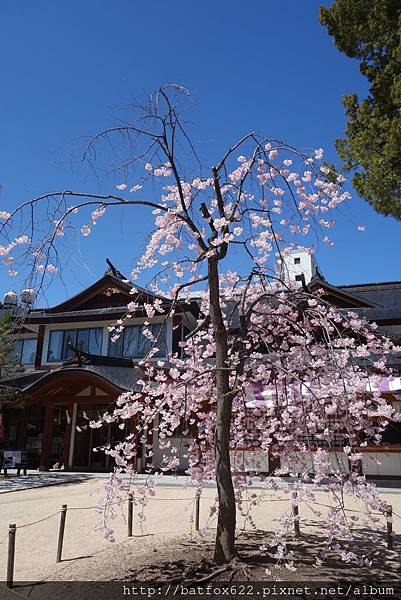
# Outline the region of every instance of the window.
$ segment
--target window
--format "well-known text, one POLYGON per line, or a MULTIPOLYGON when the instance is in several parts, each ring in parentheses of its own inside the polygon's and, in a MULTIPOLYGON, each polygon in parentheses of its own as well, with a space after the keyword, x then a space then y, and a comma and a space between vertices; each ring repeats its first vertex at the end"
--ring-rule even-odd
POLYGON ((296 275, 295 277, 295 281, 300 282, 304 281, 303 280, 303 276, 302 274, 300 275, 296 275))
POLYGON ((29 338, 27 339, 19 339, 14 342, 14 348, 13 353, 20 365, 33 365, 35 362, 37 339, 35 338, 29 338))
POLYGON ((301 264, 301 260, 300 257, 296 257, 295 259, 294 257, 294 264, 298 265, 301 264))
POLYGON ((70 358, 73 354, 73 347, 91 354, 101 354, 102 336, 102 328, 90 328, 88 329, 75 329, 51 331, 50 335, 47 360, 50 362, 58 362, 70 358))
MULTIPOLYGON (((134 358, 142 358, 148 354, 152 347, 152 342, 143 333, 144 326, 139 325, 125 327, 117 341, 112 341, 113 333, 112 331, 109 337, 108 355, 113 357, 134 358)), ((166 329, 165 325, 159 324, 151 324, 150 329, 152 334, 157 340, 156 345, 159 350, 154 356, 157 357, 165 357, 167 352, 166 333, 166 329)))

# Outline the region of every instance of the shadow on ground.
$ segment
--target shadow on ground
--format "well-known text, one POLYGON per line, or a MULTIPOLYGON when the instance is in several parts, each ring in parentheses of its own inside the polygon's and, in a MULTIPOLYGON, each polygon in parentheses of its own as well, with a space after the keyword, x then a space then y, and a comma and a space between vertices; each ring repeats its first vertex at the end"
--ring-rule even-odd
POLYGON ((74 476, 68 475, 64 475, 60 473, 49 473, 44 473, 32 474, 24 476, 11 475, 0 477, 0 494, 37 488, 55 485, 60 485, 81 482, 89 479, 91 477, 81 474, 74 476))
POLYGON ((282 567, 276 569, 275 549, 271 545, 273 538, 272 532, 259 530, 240 532, 237 541, 240 562, 236 570, 223 572, 212 563, 214 540, 214 530, 208 530, 204 536, 189 537, 183 536, 171 540, 157 541, 142 554, 138 554, 135 540, 131 539, 130 544, 125 544, 123 553, 126 569, 113 574, 113 564, 117 559, 121 567, 121 556, 102 553, 92 558, 100 561, 91 563, 90 568, 81 573, 81 579, 90 579, 98 576, 106 581, 73 581, 73 572, 67 571, 65 581, 49 581, 33 584, 18 583, 15 591, 32 600, 74 600, 79 597, 89 600, 113 600, 125 596, 124 586, 132 586, 144 583, 161 587, 156 590, 155 596, 171 597, 163 595, 167 584, 175 585, 179 583, 187 587, 201 585, 211 582, 217 584, 258 582, 273 583, 278 581, 288 583, 299 582, 299 585, 332 583, 338 585, 353 582, 355 586, 374 581, 381 585, 396 585, 401 579, 400 560, 401 536, 394 536, 394 552, 386 549, 384 531, 375 545, 369 540, 370 530, 361 528, 354 531, 353 551, 370 558, 373 562, 372 567, 347 564, 340 560, 340 552, 332 553, 319 569, 314 568, 315 559, 323 547, 324 540, 322 524, 312 521, 302 521, 302 539, 288 539, 288 549, 293 552, 293 561, 296 568, 295 573, 282 567), (267 550, 261 551, 261 546, 267 550))
MULTIPOLYGON (((360 528, 354 532, 354 541, 349 549, 359 555, 364 555, 372 561, 372 567, 344 563, 340 557, 341 551, 330 552, 319 569, 314 566, 316 558, 323 548, 324 539, 322 533, 308 533, 320 529, 322 524, 311 521, 303 521, 303 534, 299 540, 289 538, 288 550, 293 552, 293 561, 296 571, 289 571, 283 567, 277 568, 277 562, 274 557, 275 549, 270 545, 273 537, 271 532, 258 530, 242 532, 238 537, 237 546, 240 560, 243 564, 233 576, 232 581, 256 580, 281 579, 293 581, 336 580, 340 577, 352 580, 370 580, 377 579, 389 581, 399 580, 401 576, 400 558, 401 542, 400 536, 394 535, 394 551, 387 550, 384 532, 378 535, 380 540, 374 544, 368 539, 372 532, 367 529, 360 528), (270 570, 272 575, 267 574, 266 569, 270 570), (261 547, 268 548, 261 552, 261 547)), ((177 579, 186 580, 201 578, 217 570, 212 562, 213 552, 213 540, 210 535, 210 539, 189 540, 177 545, 173 553, 174 559, 163 560, 163 556, 170 553, 167 548, 154 552, 153 562, 130 570, 126 578, 141 581, 169 581, 177 579)), ((217 574, 216 580, 226 581, 227 573, 217 574)))

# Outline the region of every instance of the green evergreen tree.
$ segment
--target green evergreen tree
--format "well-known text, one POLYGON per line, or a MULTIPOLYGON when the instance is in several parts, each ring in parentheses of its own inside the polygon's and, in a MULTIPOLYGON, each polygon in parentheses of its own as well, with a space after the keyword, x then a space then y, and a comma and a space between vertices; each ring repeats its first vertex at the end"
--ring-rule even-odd
POLYGON ((3 402, 13 400, 16 395, 15 389, 9 385, 9 377, 22 371, 22 367, 20 365, 17 357, 14 352, 14 340, 12 336, 13 330, 13 322, 10 315, 6 315, 0 322, 0 407, 3 402))
POLYGON ((343 99, 347 121, 344 138, 336 139, 336 147, 345 171, 353 172, 353 184, 357 192, 369 202, 377 212, 401 219, 401 15, 401 0, 337 0, 329 7, 320 6, 320 21, 334 40, 336 47, 348 56, 360 60, 360 72, 371 83, 367 98, 360 99, 356 93, 346 94, 343 99))

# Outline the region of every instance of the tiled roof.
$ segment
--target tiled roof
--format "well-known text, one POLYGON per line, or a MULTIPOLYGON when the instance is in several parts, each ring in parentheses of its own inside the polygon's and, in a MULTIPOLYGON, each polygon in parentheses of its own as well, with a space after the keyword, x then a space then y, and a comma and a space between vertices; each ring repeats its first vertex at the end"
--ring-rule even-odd
POLYGON ((128 312, 126 307, 110 307, 108 308, 101 308, 81 310, 70 311, 55 313, 49 313, 47 310, 31 312, 27 317, 29 321, 35 322, 41 320, 50 321, 54 318, 83 317, 90 317, 94 316, 100 319, 103 317, 107 317, 111 319, 115 316, 121 316, 128 312))
POLYGON ((62 373, 70 372, 75 375, 87 373, 95 374, 123 391, 128 391, 140 392, 143 388, 136 383, 143 378, 143 373, 140 369, 133 367, 112 366, 104 365, 84 365, 82 366, 72 365, 70 366, 64 366, 44 374, 33 382, 22 388, 23 393, 29 393, 33 387, 44 384, 49 379, 57 376, 62 373))
POLYGON ((401 281, 387 282, 382 283, 345 285, 337 286, 339 288, 354 295, 359 297, 363 300, 375 305, 371 308, 361 309, 357 309, 358 313, 373 321, 394 320, 401 319, 401 281))
POLYGON ((0 378, 0 386, 7 386, 20 389, 29 385, 30 385, 40 379, 43 375, 48 373, 48 371, 33 370, 35 371, 27 371, 20 373, 16 373, 0 378))

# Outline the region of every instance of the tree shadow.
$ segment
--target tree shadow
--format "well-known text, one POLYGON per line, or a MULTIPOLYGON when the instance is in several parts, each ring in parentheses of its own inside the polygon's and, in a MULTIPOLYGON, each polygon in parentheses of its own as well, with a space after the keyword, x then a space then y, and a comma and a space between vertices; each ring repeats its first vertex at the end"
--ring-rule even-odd
MULTIPOLYGON (((387 550, 385 532, 378 533, 378 541, 374 544, 368 537, 373 534, 370 529, 361 527, 353 531, 354 539, 348 549, 359 556, 365 555, 367 559, 372 560, 372 566, 344 562, 341 558, 342 549, 346 549, 346 543, 341 550, 332 551, 323 557, 323 563, 320 568, 315 567, 317 557, 321 556, 324 549, 324 532, 321 523, 306 520, 302 522, 301 538, 297 539, 291 536, 287 539, 287 549, 293 553, 292 560, 297 571, 293 572, 278 564, 275 555, 276 549, 273 545, 273 535, 271 531, 257 530, 241 532, 237 539, 237 547, 240 560, 244 567, 232 580, 244 580, 245 573, 252 580, 267 580, 277 579, 315 581, 345 579, 359 581, 363 579, 367 581, 378 580, 394 581, 400 579, 401 573, 399 551, 401 547, 401 537, 394 534, 394 551, 387 550)), ((214 540, 210 538, 182 540, 173 549, 165 548, 154 551, 154 561, 146 560, 146 566, 130 569, 127 574, 127 578, 135 580, 167 582, 173 580, 189 581, 206 576, 217 570, 213 560, 214 540), (164 559, 165 554, 171 554, 168 558, 164 559)), ((215 579, 223 581, 228 577, 226 572, 215 579)))
POLYGON ((344 578, 357 580, 362 579, 371 580, 375 578, 391 581, 400 578, 401 574, 400 556, 401 538, 398 534, 393 534, 394 550, 387 549, 385 532, 375 532, 379 539, 375 544, 369 539, 373 531, 365 527, 360 527, 353 530, 353 540, 349 545, 348 550, 360 556, 364 556, 373 562, 371 566, 344 562, 341 558, 341 551, 348 548, 344 542, 341 550, 331 551, 323 556, 324 546, 324 537, 321 523, 310 520, 303 520, 301 524, 301 537, 297 539, 290 537, 287 544, 287 549, 293 554, 292 558, 296 571, 291 572, 284 568, 278 569, 271 569, 277 562, 274 557, 275 549, 270 545, 272 536, 271 532, 260 530, 244 532, 239 536, 237 547, 243 561, 253 567, 262 567, 270 569, 277 575, 285 575, 286 579, 294 580, 298 579, 319 580, 344 578), (321 556, 323 563, 319 568, 315 568, 316 558, 321 556), (268 549, 263 552, 254 553, 262 545, 268 549))
POLYGON ((11 475, 0 478, 0 494, 31 489, 35 489, 45 487, 57 485, 61 485, 61 486, 74 484, 89 480, 91 477, 88 475, 79 474, 75 475, 70 475, 58 473, 40 473, 23 476, 11 475))

